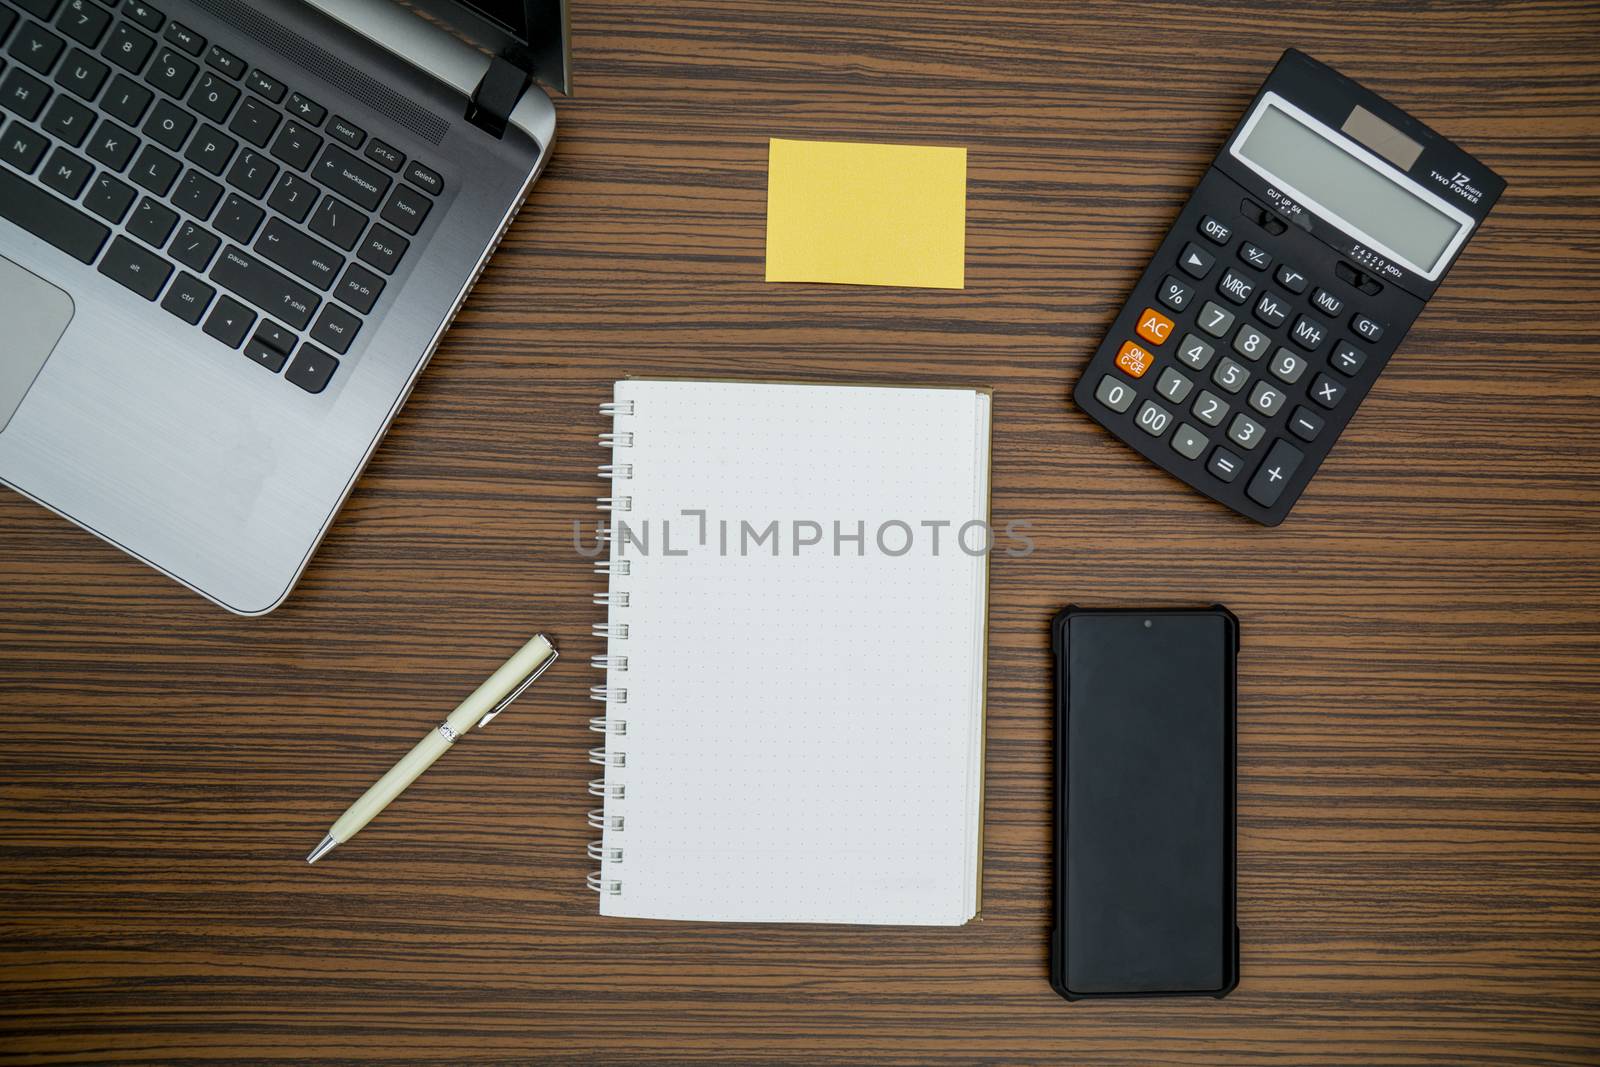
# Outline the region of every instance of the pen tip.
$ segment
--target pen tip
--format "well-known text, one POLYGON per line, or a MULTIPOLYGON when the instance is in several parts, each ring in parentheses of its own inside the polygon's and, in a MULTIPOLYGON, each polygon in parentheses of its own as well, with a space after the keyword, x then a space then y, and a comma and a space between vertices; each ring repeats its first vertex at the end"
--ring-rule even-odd
POLYGON ((319 844, 308 854, 306 862, 312 864, 332 850, 339 844, 330 834, 325 836, 319 844))

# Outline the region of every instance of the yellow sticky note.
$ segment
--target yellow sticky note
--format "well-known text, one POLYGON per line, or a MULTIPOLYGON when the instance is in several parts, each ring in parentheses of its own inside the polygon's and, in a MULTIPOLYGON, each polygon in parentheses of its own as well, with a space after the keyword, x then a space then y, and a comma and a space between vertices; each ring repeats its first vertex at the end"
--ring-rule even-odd
POLYGON ((767 220, 766 280, 823 282, 961 289, 964 283, 966 148, 804 141, 770 139, 767 220))

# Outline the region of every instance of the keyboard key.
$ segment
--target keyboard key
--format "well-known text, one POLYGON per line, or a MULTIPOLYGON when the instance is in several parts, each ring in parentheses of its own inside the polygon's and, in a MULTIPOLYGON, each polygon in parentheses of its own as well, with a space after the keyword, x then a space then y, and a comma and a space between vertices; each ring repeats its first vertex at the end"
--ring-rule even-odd
POLYGON ((1316 403, 1325 408, 1332 409, 1340 402, 1347 391, 1346 386, 1324 374, 1320 374, 1312 382, 1309 392, 1310 398, 1316 403))
POLYGON ((338 360, 310 343, 302 345, 285 376, 291 382, 313 395, 322 392, 339 366, 338 360))
POLYGON ((6 50, 10 56, 41 74, 48 74, 66 47, 65 41, 37 24, 26 21, 14 35, 11 43, 6 50))
POLYGON ((1212 376, 1213 381, 1229 393, 1237 393, 1241 391, 1250 379, 1250 372, 1242 365, 1230 358, 1225 358, 1220 361, 1212 376))
POLYGON ((1249 399, 1250 405, 1263 415, 1270 417, 1276 414, 1283 406, 1287 399, 1286 394, 1265 381, 1260 381, 1254 386, 1249 399))
POLYGON ((237 157, 227 176, 227 182, 254 198, 262 198, 278 173, 278 166, 260 153, 251 149, 247 149, 237 157))
POLYGON ((1262 294, 1256 305, 1255 313, 1258 318, 1269 326, 1277 327, 1282 325, 1287 319, 1290 310, 1287 298, 1269 291, 1262 294))
POLYGON ((1259 361, 1271 348, 1271 339, 1251 325, 1246 324, 1241 326, 1234 338, 1232 347, 1235 352, 1253 361, 1259 361))
POLYGON ((1192 242, 1188 242, 1179 256, 1178 265, 1184 272, 1197 279, 1203 279, 1212 268, 1216 258, 1192 242))
POLYGON ((1242 466, 1242 460, 1235 454, 1225 449, 1219 447, 1213 451, 1212 455, 1207 465, 1207 469, 1211 474, 1224 482, 1233 482, 1242 466))
POLYGON ((1274 277, 1278 284, 1290 292, 1298 295, 1304 292, 1308 284, 1308 278, 1302 273, 1288 265, 1280 265, 1274 277))
POLYGON ((1234 314, 1215 302, 1208 301, 1202 308, 1197 318, 1199 327, 1213 337, 1223 337, 1232 326, 1235 320, 1234 314))
POLYGON ((51 90, 46 84, 20 68, 15 66, 0 83, 0 105, 29 121, 37 119, 51 90))
POLYGON ((50 105, 41 124, 46 131, 73 147, 80 146, 88 134, 94 120, 94 115, 88 108, 67 96, 58 95, 50 105))
POLYGON ((250 72, 246 78, 245 83, 247 88, 275 104, 280 103, 285 95, 286 87, 280 82, 271 76, 258 69, 250 72))
POLYGON ((241 243, 248 243, 254 236, 266 214, 260 207, 231 193, 227 197, 213 222, 214 226, 225 235, 241 243))
POLYGON ((1174 325, 1172 320, 1157 310, 1147 307, 1140 314, 1136 331, 1142 338, 1151 344, 1159 346, 1167 340, 1174 325))
POLYGON ((322 143, 321 138, 296 121, 290 120, 283 127, 271 147, 271 154, 276 158, 299 170, 304 170, 309 167, 322 143))
POLYGON ((1308 364, 1304 358, 1284 347, 1279 347, 1270 362, 1269 369, 1273 375, 1283 382, 1290 384, 1297 382, 1304 372, 1308 364))
POLYGON ((93 171, 92 164, 63 147, 57 147, 40 172, 41 181, 47 186, 69 199, 76 199, 83 189, 93 171))
MULTIPOLYGON (((1134 387, 1108 374, 1103 376, 1096 391, 1096 399, 1110 409, 1119 413, 1126 412, 1136 397, 1134 387)), ((333 305, 324 310, 324 316, 332 309, 333 305)), ((313 330, 313 337, 321 340, 313 330)))
POLYGON ((1266 250, 1253 243, 1246 242, 1239 250, 1239 258, 1251 267, 1257 270, 1265 270, 1271 265, 1272 257, 1266 250))
POLYGON ((345 118, 336 115, 328 124, 327 131, 331 136, 351 147, 359 149, 366 138, 366 132, 345 118))
POLYGON ((100 53, 112 62, 130 73, 137 74, 142 68, 155 48, 155 40, 137 30, 129 23, 118 23, 112 30, 100 53))
POLYGON ((84 100, 92 102, 110 74, 107 66, 80 49, 72 49, 54 77, 57 84, 84 100))
POLYGON ((274 218, 267 225, 254 245, 254 251, 298 278, 326 292, 332 286, 343 263, 343 257, 334 249, 288 225, 283 220, 274 218))
POLYGON ((1209 441, 1197 428, 1185 423, 1180 425, 1174 433, 1171 443, 1173 449, 1188 459, 1197 459, 1206 451, 1209 441))
POLYGON ((398 172, 404 161, 403 153, 384 142, 375 138, 368 144, 364 154, 365 156, 391 172, 398 172))
POLYGON ((194 117, 170 101, 163 100, 156 105, 143 129, 144 134, 175 152, 181 148, 195 124, 194 117))
POLYGON ((281 370, 288 358, 286 354, 265 344, 258 338, 253 338, 245 344, 244 355, 275 373, 281 370))
POLYGON ((161 303, 162 308, 190 325, 198 325, 216 290, 190 273, 180 273, 161 303))
POLYGON ((237 142, 212 125, 204 124, 198 131, 185 154, 186 159, 215 176, 221 176, 238 147, 237 142))
POLYGON ((119 173, 126 168, 138 144, 136 135, 109 119, 103 119, 90 140, 87 148, 88 156, 110 169, 119 173))
POLYGON ((358 264, 352 263, 347 268, 334 294, 340 301, 364 314, 371 312, 386 285, 382 278, 358 264))
POLYGON ((1298 406, 1291 415, 1288 424, 1290 431, 1303 440, 1310 442, 1316 438, 1325 425, 1324 419, 1307 407, 1298 406))
POLYGON ((1312 295, 1312 304, 1323 312, 1331 316, 1338 316, 1344 307, 1344 301, 1336 295, 1323 288, 1318 288, 1312 295))
POLYGON ((216 305, 203 326, 204 332, 229 348, 237 349, 244 340, 257 317, 255 313, 238 301, 224 294, 217 301, 216 305))
POLYGON ((172 186, 182 168, 180 162, 151 145, 146 144, 142 150, 129 175, 135 183, 158 196, 165 196, 172 186))
POLYGON ((1359 372, 1368 358, 1366 353, 1345 341, 1340 341, 1330 359, 1330 366, 1335 370, 1347 376, 1353 376, 1359 372))
POLYGON ((1200 234, 1213 243, 1219 245, 1227 245, 1231 239, 1232 229, 1210 216, 1205 216, 1198 227, 1200 234))
POLYGON ((242 77, 246 69, 246 64, 238 57, 217 46, 213 45, 206 54, 206 63, 232 80, 237 81, 242 77))
POLYGON ((263 319, 254 334, 254 339, 281 353, 286 356, 292 353, 299 340, 293 331, 269 319, 263 319))
MULTIPOLYGON (((1172 275, 1168 275, 1163 279, 1158 295, 1158 300, 1166 306, 1174 310, 1181 310, 1188 305, 1196 290, 1172 275)), ((402 187, 397 187, 396 194, 406 191, 402 187)), ((407 232, 415 233, 414 229, 407 232)))
POLYGON ((1164 398, 1173 403, 1178 404, 1183 402, 1193 388, 1193 381, 1170 366, 1163 369, 1157 382, 1156 389, 1164 398))
POLYGON ((153 32, 159 32, 165 24, 166 18, 163 12, 140 0, 128 0, 123 5, 122 9, 123 13, 145 28, 153 32))
POLYGON ((346 252, 353 250, 366 226, 366 215, 330 194, 324 197, 310 223, 310 228, 312 232, 330 241, 346 252))
POLYGON ((1322 322, 1303 315, 1297 319, 1290 336, 1296 343, 1307 350, 1314 351, 1323 342, 1326 336, 1326 327, 1322 322))
POLYGON ((1114 362, 1118 369, 1133 378, 1139 379, 1148 371, 1155 361, 1154 355, 1136 342, 1128 341, 1122 345, 1114 362))
POLYGON ((278 181, 268 201, 269 207, 298 223, 304 221, 320 194, 316 188, 306 181, 291 173, 285 173, 278 181))
POLYGON ((53 15, 60 0, 13 0, 17 5, 27 12, 42 20, 47 20, 53 15))
POLYGON ((1207 425, 1214 427, 1221 425, 1230 407, 1228 402, 1207 390, 1202 390, 1191 410, 1194 415, 1207 425))
POLYGON ((1215 352, 1214 347, 1193 333, 1187 333, 1182 340, 1177 353, 1180 360, 1193 369, 1202 370, 1208 365, 1215 352))
POLYGON ((4 7, 0 7, 0 43, 3 43, 8 33, 18 20, 17 14, 9 8, 4 7))
POLYGON ((1228 437, 1237 444, 1247 449, 1253 449, 1259 445, 1265 436, 1265 430, 1260 424, 1244 414, 1237 414, 1228 430, 1228 437))
POLYGON ((220 245, 219 237, 193 222, 185 222, 169 249, 170 254, 185 266, 196 272, 202 272, 206 270, 220 245))
POLYGON ((31 173, 37 167, 50 145, 49 139, 18 121, 13 120, 0 138, 0 160, 25 174, 31 173))
POLYGON ((313 172, 314 177, 324 185, 369 211, 377 209, 393 181, 386 174, 335 144, 327 144, 313 172))
POLYGON ((1278 440, 1271 448, 1246 489, 1246 495, 1252 500, 1264 507, 1270 507, 1277 502, 1304 457, 1302 452, 1286 441, 1278 440))
POLYGON ((219 76, 207 72, 202 74, 188 100, 188 106, 214 123, 220 124, 225 121, 240 96, 240 90, 219 76))
POLYGON ((190 55, 198 57, 205 48, 205 41, 200 35, 179 23, 175 21, 167 26, 164 36, 167 41, 175 45, 190 55))
POLYGON ((434 196, 439 195, 443 190, 443 184, 442 177, 435 171, 417 162, 413 161, 405 170, 405 180, 427 193, 434 196))
POLYGON ((133 188, 103 173, 91 183, 83 203, 89 210, 113 224, 121 223, 137 195, 133 188))
POLYGON ((375 267, 385 274, 392 274, 409 246, 409 242, 405 238, 384 226, 375 224, 368 233, 366 238, 359 248, 357 254, 358 258, 375 267))
POLYGON ((312 290, 286 276, 266 263, 264 259, 233 246, 224 249, 209 273, 210 279, 231 292, 298 329, 304 329, 321 300, 312 290))
POLYGON ((178 216, 174 211, 148 197, 144 197, 139 203, 127 225, 127 232, 157 250, 161 249, 177 224, 178 216))
POLYGON ((184 175, 172 197, 173 204, 187 214, 199 220, 207 219, 224 193, 222 186, 191 168, 184 175))
POLYGON ((290 114, 307 126, 312 127, 320 126, 327 113, 321 105, 300 93, 296 92, 290 95, 287 109, 290 114))
POLYGON ((1383 335, 1383 326, 1368 315, 1357 313, 1351 320, 1351 329, 1369 343, 1377 343, 1383 335))
POLYGON ((87 47, 95 47, 111 23, 111 15, 102 7, 91 0, 69 0, 55 24, 57 29, 87 47))
POLYGON ((154 301, 173 270, 165 261, 137 245, 126 237, 117 236, 98 267, 100 273, 110 278, 149 301, 154 301))
POLYGON ((109 229, 88 215, 40 188, 31 181, 0 168, 0 216, 85 264, 92 263, 109 235, 109 229))
POLYGON ((409 235, 416 235, 431 208, 433 201, 403 185, 397 185, 389 197, 381 214, 382 219, 409 235))
POLYGON ((1218 285, 1218 289, 1221 294, 1235 304, 1243 305, 1249 300, 1255 289, 1255 283, 1248 277, 1235 270, 1231 269, 1224 274, 1218 285))
POLYGON ((1173 418, 1170 412, 1152 401, 1146 401, 1140 409, 1134 421, 1139 428, 1153 437, 1161 437, 1172 424, 1173 418))
POLYGON ((246 98, 229 125, 229 131, 258 147, 265 147, 280 122, 280 114, 271 108, 252 98, 246 98))
POLYGON ((170 48, 163 48, 145 75, 146 81, 169 96, 180 98, 187 92, 198 70, 196 65, 170 48))
POLYGON ((117 75, 101 103, 102 108, 109 114, 127 126, 134 126, 138 124, 148 108, 154 97, 152 92, 123 75, 117 75))

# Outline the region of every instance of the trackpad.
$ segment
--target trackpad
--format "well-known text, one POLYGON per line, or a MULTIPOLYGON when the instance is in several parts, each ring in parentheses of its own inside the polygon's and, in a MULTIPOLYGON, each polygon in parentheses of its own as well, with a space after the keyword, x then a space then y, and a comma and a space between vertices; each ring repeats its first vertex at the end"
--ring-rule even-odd
POLYGON ((4 430, 73 317, 74 305, 70 296, 63 290, 0 256, 0 337, 0 431, 4 430))

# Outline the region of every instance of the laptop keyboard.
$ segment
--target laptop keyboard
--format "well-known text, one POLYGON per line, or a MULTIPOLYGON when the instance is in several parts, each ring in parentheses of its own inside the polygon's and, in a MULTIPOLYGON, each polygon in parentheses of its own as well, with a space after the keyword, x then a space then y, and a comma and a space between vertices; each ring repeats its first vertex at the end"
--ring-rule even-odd
POLYGON ((312 394, 326 388, 444 188, 441 174, 363 130, 140 0, 0 0, 0 215, 220 342, 312 394))

